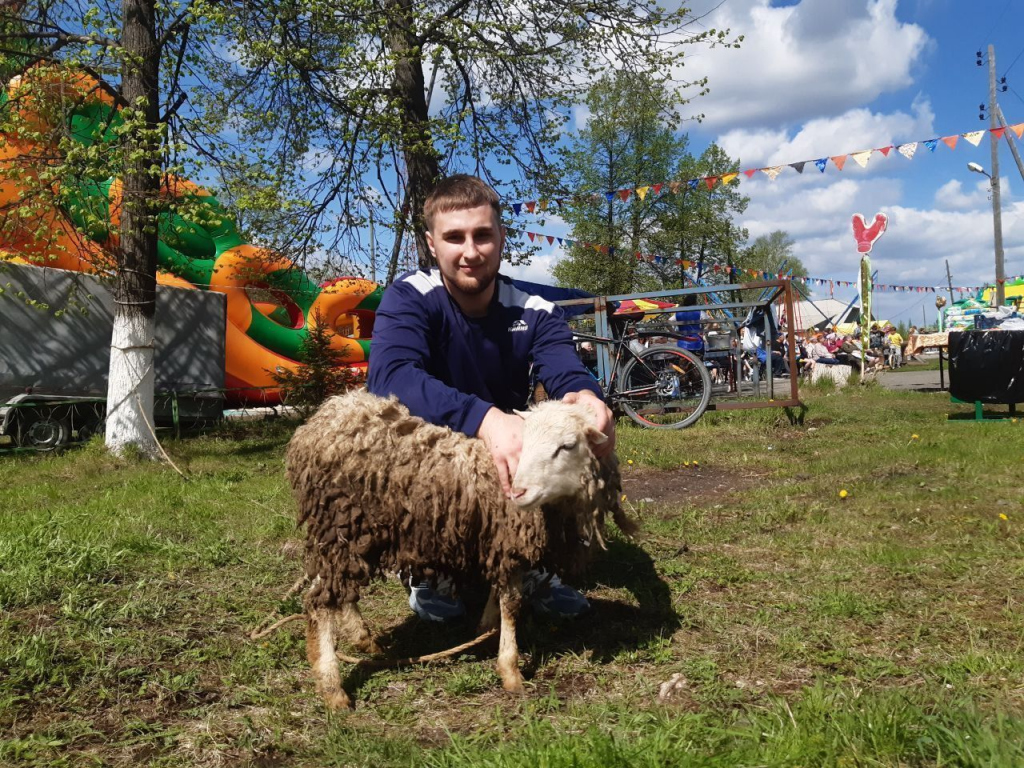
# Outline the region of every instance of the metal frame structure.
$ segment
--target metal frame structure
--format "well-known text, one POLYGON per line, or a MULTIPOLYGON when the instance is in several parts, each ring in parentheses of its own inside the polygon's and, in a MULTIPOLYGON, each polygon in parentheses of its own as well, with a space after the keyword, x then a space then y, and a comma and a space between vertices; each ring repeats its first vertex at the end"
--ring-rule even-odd
MULTIPOLYGON (((767 400, 711 401, 707 410, 735 410, 765 408, 804 408, 799 398, 795 336, 792 322, 787 322, 788 358, 790 372, 788 397, 776 400, 774 377, 771 372, 770 346, 771 342, 768 314, 771 306, 781 297, 785 305, 788 319, 794 317, 793 283, 786 278, 745 283, 673 289, 653 292, 597 297, 556 302, 564 306, 593 305, 595 335, 608 338, 613 337, 609 316, 609 303, 630 300, 654 299, 675 301, 690 295, 700 296, 737 290, 760 290, 762 297, 752 301, 713 303, 701 303, 685 307, 655 308, 644 310, 643 315, 670 314, 686 310, 708 312, 722 311, 723 318, 702 319, 702 323, 731 323, 737 327, 743 323, 741 318, 732 317, 728 310, 765 309, 763 335, 768 356, 767 400)), ((605 387, 610 383, 612 363, 608 347, 603 344, 596 345, 598 376, 605 387)), ((737 355, 736 363, 738 368, 741 364, 737 355)), ((741 378, 737 369, 736 381, 741 378)), ((759 381, 754 385, 759 391, 759 381)))

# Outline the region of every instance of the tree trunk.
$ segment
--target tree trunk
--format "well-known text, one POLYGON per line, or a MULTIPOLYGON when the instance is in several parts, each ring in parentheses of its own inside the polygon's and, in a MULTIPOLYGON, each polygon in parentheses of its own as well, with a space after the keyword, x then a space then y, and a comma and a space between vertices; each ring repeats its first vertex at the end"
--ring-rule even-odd
POLYGON ((156 437, 152 434, 154 387, 154 335, 157 245, 156 221, 153 213, 160 189, 160 176, 152 171, 152 165, 160 163, 160 147, 156 132, 159 112, 158 83, 160 54, 156 41, 155 0, 122 0, 122 39, 124 62, 122 66, 122 93, 127 103, 138 110, 141 125, 124 136, 120 148, 124 158, 117 272, 114 291, 116 306, 111 344, 106 433, 106 446, 112 453, 121 454, 128 445, 135 445, 144 455, 155 457, 157 453, 156 437))
POLYGON ((402 128, 402 151, 406 166, 408 200, 420 268, 432 267, 433 263, 426 241, 426 229, 422 214, 425 199, 434 187, 440 175, 438 160, 429 128, 429 116, 426 98, 426 83, 423 70, 422 47, 416 36, 414 25, 414 0, 390 0, 386 6, 388 30, 387 43, 395 59, 394 90, 400 105, 402 128))

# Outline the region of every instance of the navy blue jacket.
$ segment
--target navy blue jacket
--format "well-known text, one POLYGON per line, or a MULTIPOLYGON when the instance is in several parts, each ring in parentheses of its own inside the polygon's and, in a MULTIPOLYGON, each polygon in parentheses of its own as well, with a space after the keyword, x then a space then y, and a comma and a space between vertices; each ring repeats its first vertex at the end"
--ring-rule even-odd
POLYGON ((475 436, 487 411, 494 405, 505 412, 524 407, 529 395, 529 366, 534 362, 536 375, 551 398, 561 398, 567 393, 587 389, 602 397, 600 386, 579 360, 562 310, 547 299, 523 289, 535 287, 498 274, 494 295, 485 317, 468 318, 445 288, 438 270, 408 272, 386 289, 376 314, 367 386, 370 392, 379 396, 395 395, 412 413, 430 422, 475 436))

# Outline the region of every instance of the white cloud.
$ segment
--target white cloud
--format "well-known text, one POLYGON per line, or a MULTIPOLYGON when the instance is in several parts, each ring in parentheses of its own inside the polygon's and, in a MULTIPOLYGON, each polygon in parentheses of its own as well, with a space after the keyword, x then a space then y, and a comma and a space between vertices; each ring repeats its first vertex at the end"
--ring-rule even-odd
POLYGON ((682 82, 708 76, 711 93, 690 105, 706 115, 706 125, 713 127, 749 125, 781 126, 795 124, 819 115, 834 115, 871 101, 882 94, 900 90, 913 84, 913 69, 931 42, 922 27, 896 19, 897 0, 803 0, 794 6, 772 7, 770 0, 736 0, 722 5, 701 22, 705 27, 730 28, 733 35, 746 35, 740 49, 719 48, 691 55, 675 74, 682 82))
POLYGON ((982 205, 989 197, 989 184, 986 180, 978 182, 971 191, 965 192, 962 183, 959 179, 951 179, 939 188, 935 194, 935 204, 942 210, 960 210, 976 208, 982 205))

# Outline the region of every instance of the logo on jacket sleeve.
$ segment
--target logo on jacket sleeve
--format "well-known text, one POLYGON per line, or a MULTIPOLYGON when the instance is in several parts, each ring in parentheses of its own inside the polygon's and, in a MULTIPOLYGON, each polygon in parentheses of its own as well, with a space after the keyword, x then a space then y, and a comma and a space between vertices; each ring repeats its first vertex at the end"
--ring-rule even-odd
POLYGON ((509 332, 523 332, 528 330, 529 328, 528 324, 522 319, 518 319, 513 322, 508 329, 509 332))

